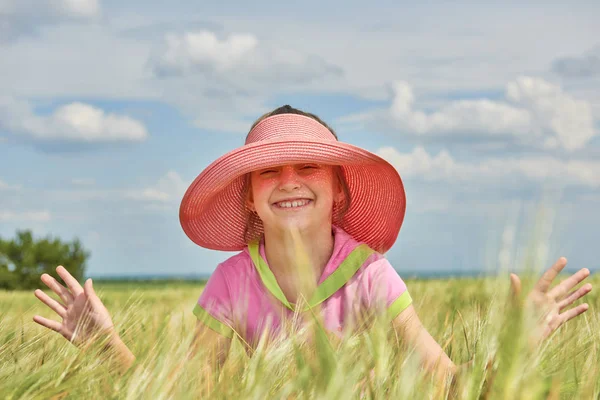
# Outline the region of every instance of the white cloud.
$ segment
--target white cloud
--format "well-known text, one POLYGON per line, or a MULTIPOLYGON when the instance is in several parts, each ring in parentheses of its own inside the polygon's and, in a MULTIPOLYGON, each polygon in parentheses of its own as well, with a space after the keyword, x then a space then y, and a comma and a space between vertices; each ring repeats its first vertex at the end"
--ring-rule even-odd
MULTIPOLYGON (((438 106, 440 99, 458 93, 472 93, 483 90, 493 92, 522 72, 541 74, 547 72, 549 63, 559 54, 577 53, 591 47, 598 36, 598 24, 591 17, 594 7, 580 7, 565 13, 567 5, 553 4, 544 6, 544 16, 540 17, 539 8, 505 5, 490 12, 490 5, 436 5, 439 13, 432 14, 428 6, 407 9, 400 5, 382 8, 374 6, 344 10, 336 9, 334 18, 309 16, 294 9, 292 19, 283 7, 286 17, 276 15, 271 7, 258 4, 253 15, 230 15, 206 5, 195 5, 181 9, 164 4, 140 8, 133 14, 127 5, 107 3, 109 18, 102 24, 55 24, 34 40, 21 40, 3 48, 3 60, 0 64, 0 90, 26 98, 54 97, 96 97, 151 99, 174 105, 197 121, 197 126, 222 128, 232 120, 231 109, 239 113, 250 113, 285 93, 296 91, 314 93, 334 93, 383 100, 387 94, 385 84, 399 77, 409 81, 419 96, 414 109, 423 110, 438 106), (169 79, 157 79, 151 74, 169 50, 167 43, 157 50, 156 38, 170 31, 198 33, 207 28, 215 38, 215 47, 200 47, 203 63, 194 64, 186 51, 185 34, 175 35, 181 42, 182 63, 166 63, 169 79), (244 62, 256 60, 257 65, 238 66, 232 38, 244 35, 256 39, 257 45, 244 62), (122 34, 122 28, 134 28, 153 25, 153 32, 145 31, 135 37, 122 34), (362 21, 378 21, 354 25, 346 23, 357 15, 370 15, 362 21), (229 52, 230 58, 219 58, 213 49, 229 52), (542 41, 531 31, 544 32, 546 40, 542 41), (334 69, 323 79, 315 79, 330 70, 324 64, 334 69), (188 61, 191 72, 181 68, 188 61), (239 109, 240 102, 253 104, 239 109), (502 23, 504 18, 510 18, 511 24, 502 23), (44 59, 44 64, 29 62, 44 59), (455 18, 444 18, 451 12, 455 18)), ((584 88, 593 95, 598 87, 588 85, 584 88)), ((238 124, 227 129, 240 130, 238 124)))
POLYGON ((155 46, 148 58, 148 67, 153 74, 148 86, 152 92, 159 93, 161 101, 173 104, 192 118, 195 126, 212 131, 245 132, 256 117, 269 110, 265 105, 272 96, 283 91, 301 90, 309 83, 329 81, 340 77, 343 73, 340 68, 311 53, 292 50, 284 46, 274 46, 250 33, 232 33, 221 36, 206 30, 170 33, 165 36, 164 44, 155 46))
POLYGON ((497 5, 489 3, 451 3, 435 2, 435 13, 430 3, 408 8, 399 3, 364 7, 335 8, 334 13, 292 18, 283 18, 271 11, 244 18, 223 16, 218 19, 226 28, 248 31, 266 39, 274 45, 286 45, 300 51, 309 51, 326 58, 329 62, 343 67, 346 79, 335 82, 328 81, 311 85, 312 90, 344 91, 383 100, 387 94, 383 84, 399 77, 410 82, 418 91, 422 102, 427 102, 435 96, 446 96, 455 92, 495 91, 514 77, 524 73, 539 74, 547 72, 549 62, 559 54, 568 54, 588 47, 596 41, 600 31, 597 22, 592 16, 598 13, 598 3, 580 4, 576 10, 564 3, 545 4, 541 14, 539 6, 524 6, 516 3, 497 5), (348 19, 364 21, 356 24, 347 24, 348 19), (544 40, 540 40, 540 35, 531 32, 543 32, 544 40))
POLYGON ((41 26, 54 24, 66 21, 81 21, 92 20, 100 16, 101 7, 99 0, 0 0, 0 42, 5 41, 12 40, 22 35, 30 34, 37 31, 41 26))
POLYGON ((11 222, 46 222, 51 220, 51 215, 49 211, 23 211, 19 212, 4 210, 0 210, 0 221, 11 222))
POLYGON ((600 188, 600 162, 594 161, 563 160, 545 156, 514 158, 493 158, 477 163, 468 163, 456 161, 445 149, 436 155, 430 155, 424 148, 419 146, 409 153, 401 153, 392 147, 382 147, 376 153, 392 164, 404 179, 418 178, 426 182, 440 182, 462 184, 471 183, 481 185, 496 185, 502 182, 512 184, 520 180, 545 184, 548 183, 566 186, 571 185, 580 185, 592 188, 600 188))
POLYGON ((84 103, 76 102, 64 105, 58 108, 50 115, 36 115, 29 103, 25 101, 21 101, 8 97, 0 97, 0 129, 37 141, 51 141, 56 140, 80 143, 113 142, 135 142, 145 140, 148 136, 145 126, 140 122, 130 117, 106 112, 96 107, 84 103))
POLYGON ((447 138, 468 136, 477 138, 510 137, 522 144, 538 148, 553 149, 560 148, 572 151, 583 148, 599 132, 594 128, 595 123, 591 105, 588 101, 578 100, 563 91, 560 87, 539 78, 520 77, 508 84, 504 101, 486 99, 472 100, 456 100, 448 102, 436 111, 430 112, 414 109, 414 95, 411 87, 407 82, 401 81, 394 82, 392 103, 388 108, 346 117, 341 121, 350 122, 364 122, 400 132, 407 135, 426 136, 442 136, 447 138))
POLYGON ((164 177, 160 178, 158 182, 155 185, 134 191, 127 191, 125 197, 130 199, 142 201, 162 203, 175 203, 181 200, 188 185, 180 176, 176 171, 169 171, 164 177))
POLYGON ((208 31, 200 31, 181 34, 167 34, 165 38, 165 47, 159 50, 150 62, 155 73, 162 77, 200 74, 213 79, 220 79, 229 83, 244 82, 252 86, 251 82, 256 81, 272 83, 277 82, 293 84, 316 80, 331 75, 341 75, 341 69, 326 62, 319 57, 283 48, 273 48, 260 43, 257 37, 251 34, 232 34, 220 40, 215 33, 208 31))
POLYGON ((595 123, 590 102, 578 100, 563 92, 560 87, 539 79, 527 77, 522 77, 508 84, 506 95, 507 99, 529 111, 533 118, 529 132, 536 134, 541 131, 545 135, 544 147, 553 148, 561 147, 567 150, 574 150, 582 148, 591 138, 598 134, 594 127, 595 123))
POLYGON ((428 114, 422 111, 412 109, 415 101, 411 86, 406 82, 394 82, 393 87, 394 96, 389 111, 390 117, 397 128, 408 133, 423 134, 477 133, 484 131, 491 134, 504 134, 508 132, 514 132, 518 134, 524 133, 531 124, 529 113, 525 110, 519 109, 507 104, 484 99, 480 100, 466 100, 454 101, 443 107, 438 111, 428 114))
POLYGON ((190 72, 195 68, 204 66, 213 67, 220 72, 231 69, 238 65, 258 47, 258 41, 254 36, 247 34, 234 34, 220 42, 214 33, 205 31, 200 32, 189 32, 182 35, 166 34, 166 50, 157 62, 156 68, 159 73, 173 74, 190 72))

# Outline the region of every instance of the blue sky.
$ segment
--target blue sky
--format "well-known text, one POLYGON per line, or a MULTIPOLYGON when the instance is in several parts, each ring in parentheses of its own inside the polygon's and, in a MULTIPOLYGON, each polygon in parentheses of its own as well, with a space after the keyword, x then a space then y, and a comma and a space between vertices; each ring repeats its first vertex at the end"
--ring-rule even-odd
POLYGON ((285 103, 317 114, 334 127, 341 139, 379 154, 396 166, 405 183, 408 200, 406 219, 397 242, 387 256, 399 272, 518 269, 531 254, 538 268, 563 254, 570 260, 568 269, 600 268, 596 251, 600 230, 600 51, 599 3, 593 1, 538 5, 513 2, 484 4, 423 2, 416 6, 408 2, 303 2, 301 6, 277 2, 206 4, 93 0, 0 0, 0 237, 12 237, 18 229, 32 229, 37 236, 52 234, 68 240, 78 236, 92 253, 87 270, 90 276, 157 274, 210 274, 219 262, 233 254, 201 249, 186 238, 178 222, 178 204, 187 186, 213 159, 242 144, 251 123, 263 113, 285 103))

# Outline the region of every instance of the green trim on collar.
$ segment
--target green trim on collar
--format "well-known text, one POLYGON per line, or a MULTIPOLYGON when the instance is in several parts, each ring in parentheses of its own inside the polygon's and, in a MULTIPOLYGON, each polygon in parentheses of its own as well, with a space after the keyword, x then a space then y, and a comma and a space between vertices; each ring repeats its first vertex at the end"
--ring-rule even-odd
POLYGON ((233 328, 215 318, 197 303, 193 310, 194 315, 198 318, 198 320, 211 329, 216 332, 228 338, 232 338, 234 336, 234 332, 233 328))
POLYGON ((365 244, 361 244, 354 249, 344 260, 334 272, 329 276, 318 286, 309 303, 310 306, 313 307, 321 303, 330 297, 342 287, 350 280, 366 261, 368 257, 372 255, 375 252, 365 244))
POLYGON ((258 272, 262 282, 271 294, 272 294, 288 308, 293 310, 293 308, 288 301, 277 282, 274 275, 266 263, 259 254, 259 245, 258 241, 253 241, 248 244, 249 252, 254 265, 258 272))
MULTIPOLYGON (((304 312, 321 303, 330 297, 348 282, 360 268, 374 251, 365 244, 361 244, 354 249, 343 261, 334 272, 323 281, 318 287, 306 306, 300 311, 304 312)), ((254 265, 258 272, 262 282, 269 291, 275 297, 290 310, 294 311, 294 307, 289 302, 283 293, 267 263, 259 254, 259 245, 258 241, 253 241, 248 244, 249 252, 254 265)))

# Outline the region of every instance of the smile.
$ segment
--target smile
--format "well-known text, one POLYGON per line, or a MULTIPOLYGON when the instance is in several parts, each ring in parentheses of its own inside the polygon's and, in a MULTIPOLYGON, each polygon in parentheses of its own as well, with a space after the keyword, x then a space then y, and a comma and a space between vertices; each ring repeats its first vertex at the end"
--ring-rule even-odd
POLYGON ((297 200, 289 201, 285 201, 274 203, 274 206, 278 208, 300 208, 305 206, 312 202, 312 200, 306 199, 299 199, 297 200))

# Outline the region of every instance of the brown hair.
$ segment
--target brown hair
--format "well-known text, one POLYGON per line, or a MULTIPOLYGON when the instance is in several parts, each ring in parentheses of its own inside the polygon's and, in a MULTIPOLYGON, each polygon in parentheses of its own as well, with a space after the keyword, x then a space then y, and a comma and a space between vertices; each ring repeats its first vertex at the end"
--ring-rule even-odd
MULTIPOLYGON (((247 209, 246 201, 250 193, 251 187, 250 174, 246 174, 242 197, 247 215, 247 221, 244 236, 246 242, 253 240, 258 239, 258 232, 262 231, 262 222, 256 213, 247 209)), ((348 210, 350 206, 351 197, 347 181, 345 176, 344 171, 341 167, 336 165, 333 169, 336 176, 340 184, 344 194, 344 200, 340 203, 334 203, 332 218, 334 223, 341 221, 348 210)), ((253 123, 248 134, 252 131, 257 124, 268 117, 281 114, 295 114, 309 117, 317 121, 328 129, 337 140, 338 137, 334 130, 317 116, 313 114, 294 108, 288 105, 284 105, 269 112, 264 114, 253 123)))

